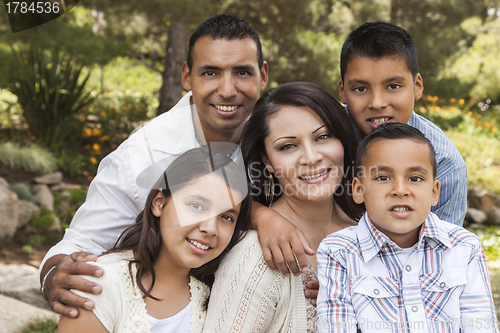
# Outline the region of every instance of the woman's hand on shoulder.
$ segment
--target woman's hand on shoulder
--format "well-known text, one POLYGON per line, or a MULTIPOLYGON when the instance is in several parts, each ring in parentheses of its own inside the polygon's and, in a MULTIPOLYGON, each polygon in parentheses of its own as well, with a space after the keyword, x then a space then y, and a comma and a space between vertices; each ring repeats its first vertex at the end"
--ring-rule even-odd
POLYGON ((275 272, 279 269, 284 276, 289 276, 290 272, 296 276, 308 270, 308 263, 306 255, 314 255, 315 252, 311 249, 309 243, 300 229, 273 209, 264 206, 253 201, 252 206, 252 226, 257 229, 259 241, 262 249, 264 259, 271 270, 275 272))

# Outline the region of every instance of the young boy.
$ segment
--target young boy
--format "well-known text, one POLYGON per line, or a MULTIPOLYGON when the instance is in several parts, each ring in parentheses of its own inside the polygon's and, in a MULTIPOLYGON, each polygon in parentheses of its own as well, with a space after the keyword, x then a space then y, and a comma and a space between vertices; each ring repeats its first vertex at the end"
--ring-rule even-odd
POLYGON ((406 124, 391 123, 381 126, 369 133, 359 145, 356 160, 357 174, 352 183, 354 201, 359 204, 364 203, 367 211, 357 226, 344 229, 325 238, 317 251, 318 273, 320 288, 318 298, 318 332, 356 332, 357 327, 363 332, 498 332, 485 255, 479 239, 473 234, 462 228, 443 221, 429 211, 438 201, 440 182, 435 179, 437 167, 433 145, 420 131, 406 124))
POLYGON ((413 112, 414 101, 420 99, 423 92, 423 80, 418 71, 417 55, 411 36, 400 27, 384 22, 370 22, 360 26, 349 35, 342 47, 340 64, 341 70, 341 78, 339 82, 339 90, 341 99, 360 131, 362 137, 381 124, 389 122, 405 123, 418 129, 431 141, 436 152, 437 164, 437 179, 442 183, 438 204, 431 210, 443 220, 459 225, 463 225, 467 204, 467 179, 466 164, 455 146, 435 124, 413 112))

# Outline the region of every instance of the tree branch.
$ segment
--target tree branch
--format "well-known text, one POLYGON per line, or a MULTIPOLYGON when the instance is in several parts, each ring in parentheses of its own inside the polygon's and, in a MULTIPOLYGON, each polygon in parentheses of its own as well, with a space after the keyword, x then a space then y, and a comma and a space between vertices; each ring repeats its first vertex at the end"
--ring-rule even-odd
POLYGON ((152 63, 149 63, 147 62, 145 54, 130 51, 129 50, 128 55, 134 57, 139 58, 144 65, 149 68, 159 73, 162 73, 162 71, 152 63))

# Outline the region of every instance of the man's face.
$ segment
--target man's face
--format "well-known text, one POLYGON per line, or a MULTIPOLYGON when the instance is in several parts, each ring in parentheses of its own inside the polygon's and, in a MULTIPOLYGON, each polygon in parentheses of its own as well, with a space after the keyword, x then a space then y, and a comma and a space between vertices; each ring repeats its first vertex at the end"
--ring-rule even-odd
POLYGON ((193 100, 196 107, 205 136, 216 135, 218 133, 235 131, 243 127, 245 119, 250 115, 261 92, 266 87, 268 75, 267 62, 259 70, 257 46, 253 39, 249 38, 231 40, 213 39, 209 36, 202 36, 195 44, 192 50, 193 65, 190 72, 186 62, 182 68, 183 87, 188 90, 192 90, 193 100))
POLYGON ((418 240, 420 227, 429 214, 432 205, 437 204, 439 193, 439 181, 434 179, 429 147, 425 144, 408 139, 396 139, 392 140, 382 139, 371 144, 367 149, 365 159, 362 165, 361 177, 353 177, 353 200, 359 204, 364 203, 369 217, 375 227, 386 234, 390 239, 403 248, 412 247, 418 240))
POLYGON ((393 57, 384 57, 377 59, 359 56, 353 59, 348 63, 344 79, 339 81, 339 90, 342 102, 346 104, 350 115, 364 135, 384 123, 390 122, 407 123, 412 115, 415 100, 419 100, 423 92, 423 80, 419 73, 414 79, 403 58, 397 56, 393 57))

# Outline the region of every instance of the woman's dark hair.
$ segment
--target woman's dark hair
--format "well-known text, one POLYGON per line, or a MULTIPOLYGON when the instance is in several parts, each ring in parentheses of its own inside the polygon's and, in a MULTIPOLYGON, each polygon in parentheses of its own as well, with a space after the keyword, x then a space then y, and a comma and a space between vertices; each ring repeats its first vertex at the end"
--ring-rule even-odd
MULTIPOLYGON (((323 89, 314 84, 306 82, 288 82, 267 91, 257 102, 254 110, 245 127, 242 137, 242 152, 254 196, 261 204, 268 205, 264 192, 265 181, 270 175, 265 166, 262 157, 267 155, 264 142, 269 133, 269 119, 285 106, 307 107, 319 116, 331 134, 340 140, 344 149, 344 172, 341 183, 334 195, 334 200, 345 213, 351 218, 358 221, 364 212, 363 208, 355 203, 352 198, 351 187, 352 179, 355 174, 355 163, 356 149, 358 141, 355 134, 353 125, 346 111, 340 103, 323 89)), ((279 198, 282 190, 275 175, 271 174, 274 179, 274 185, 280 187, 275 196, 273 202, 279 198)))
POLYGON ((168 167, 149 194, 144 209, 136 218, 136 222, 125 230, 121 235, 113 248, 108 253, 121 251, 132 250, 135 258, 129 264, 129 270, 132 276, 132 264, 135 263, 137 268, 136 279, 139 288, 145 296, 157 300, 151 293, 156 279, 154 265, 159 256, 161 246, 163 242, 161 234, 160 218, 155 216, 151 210, 153 199, 161 188, 164 199, 169 200, 175 191, 192 182, 197 178, 220 170, 225 182, 234 190, 239 192, 242 196, 242 201, 234 232, 229 244, 218 257, 200 267, 191 269, 190 275, 210 286, 213 284, 215 273, 224 255, 241 240, 250 226, 250 220, 251 198, 248 194, 248 187, 243 166, 239 166, 227 156, 212 149, 204 147, 189 150, 174 160, 168 167), (149 273, 152 278, 152 284, 146 288, 142 283, 142 277, 149 273))

